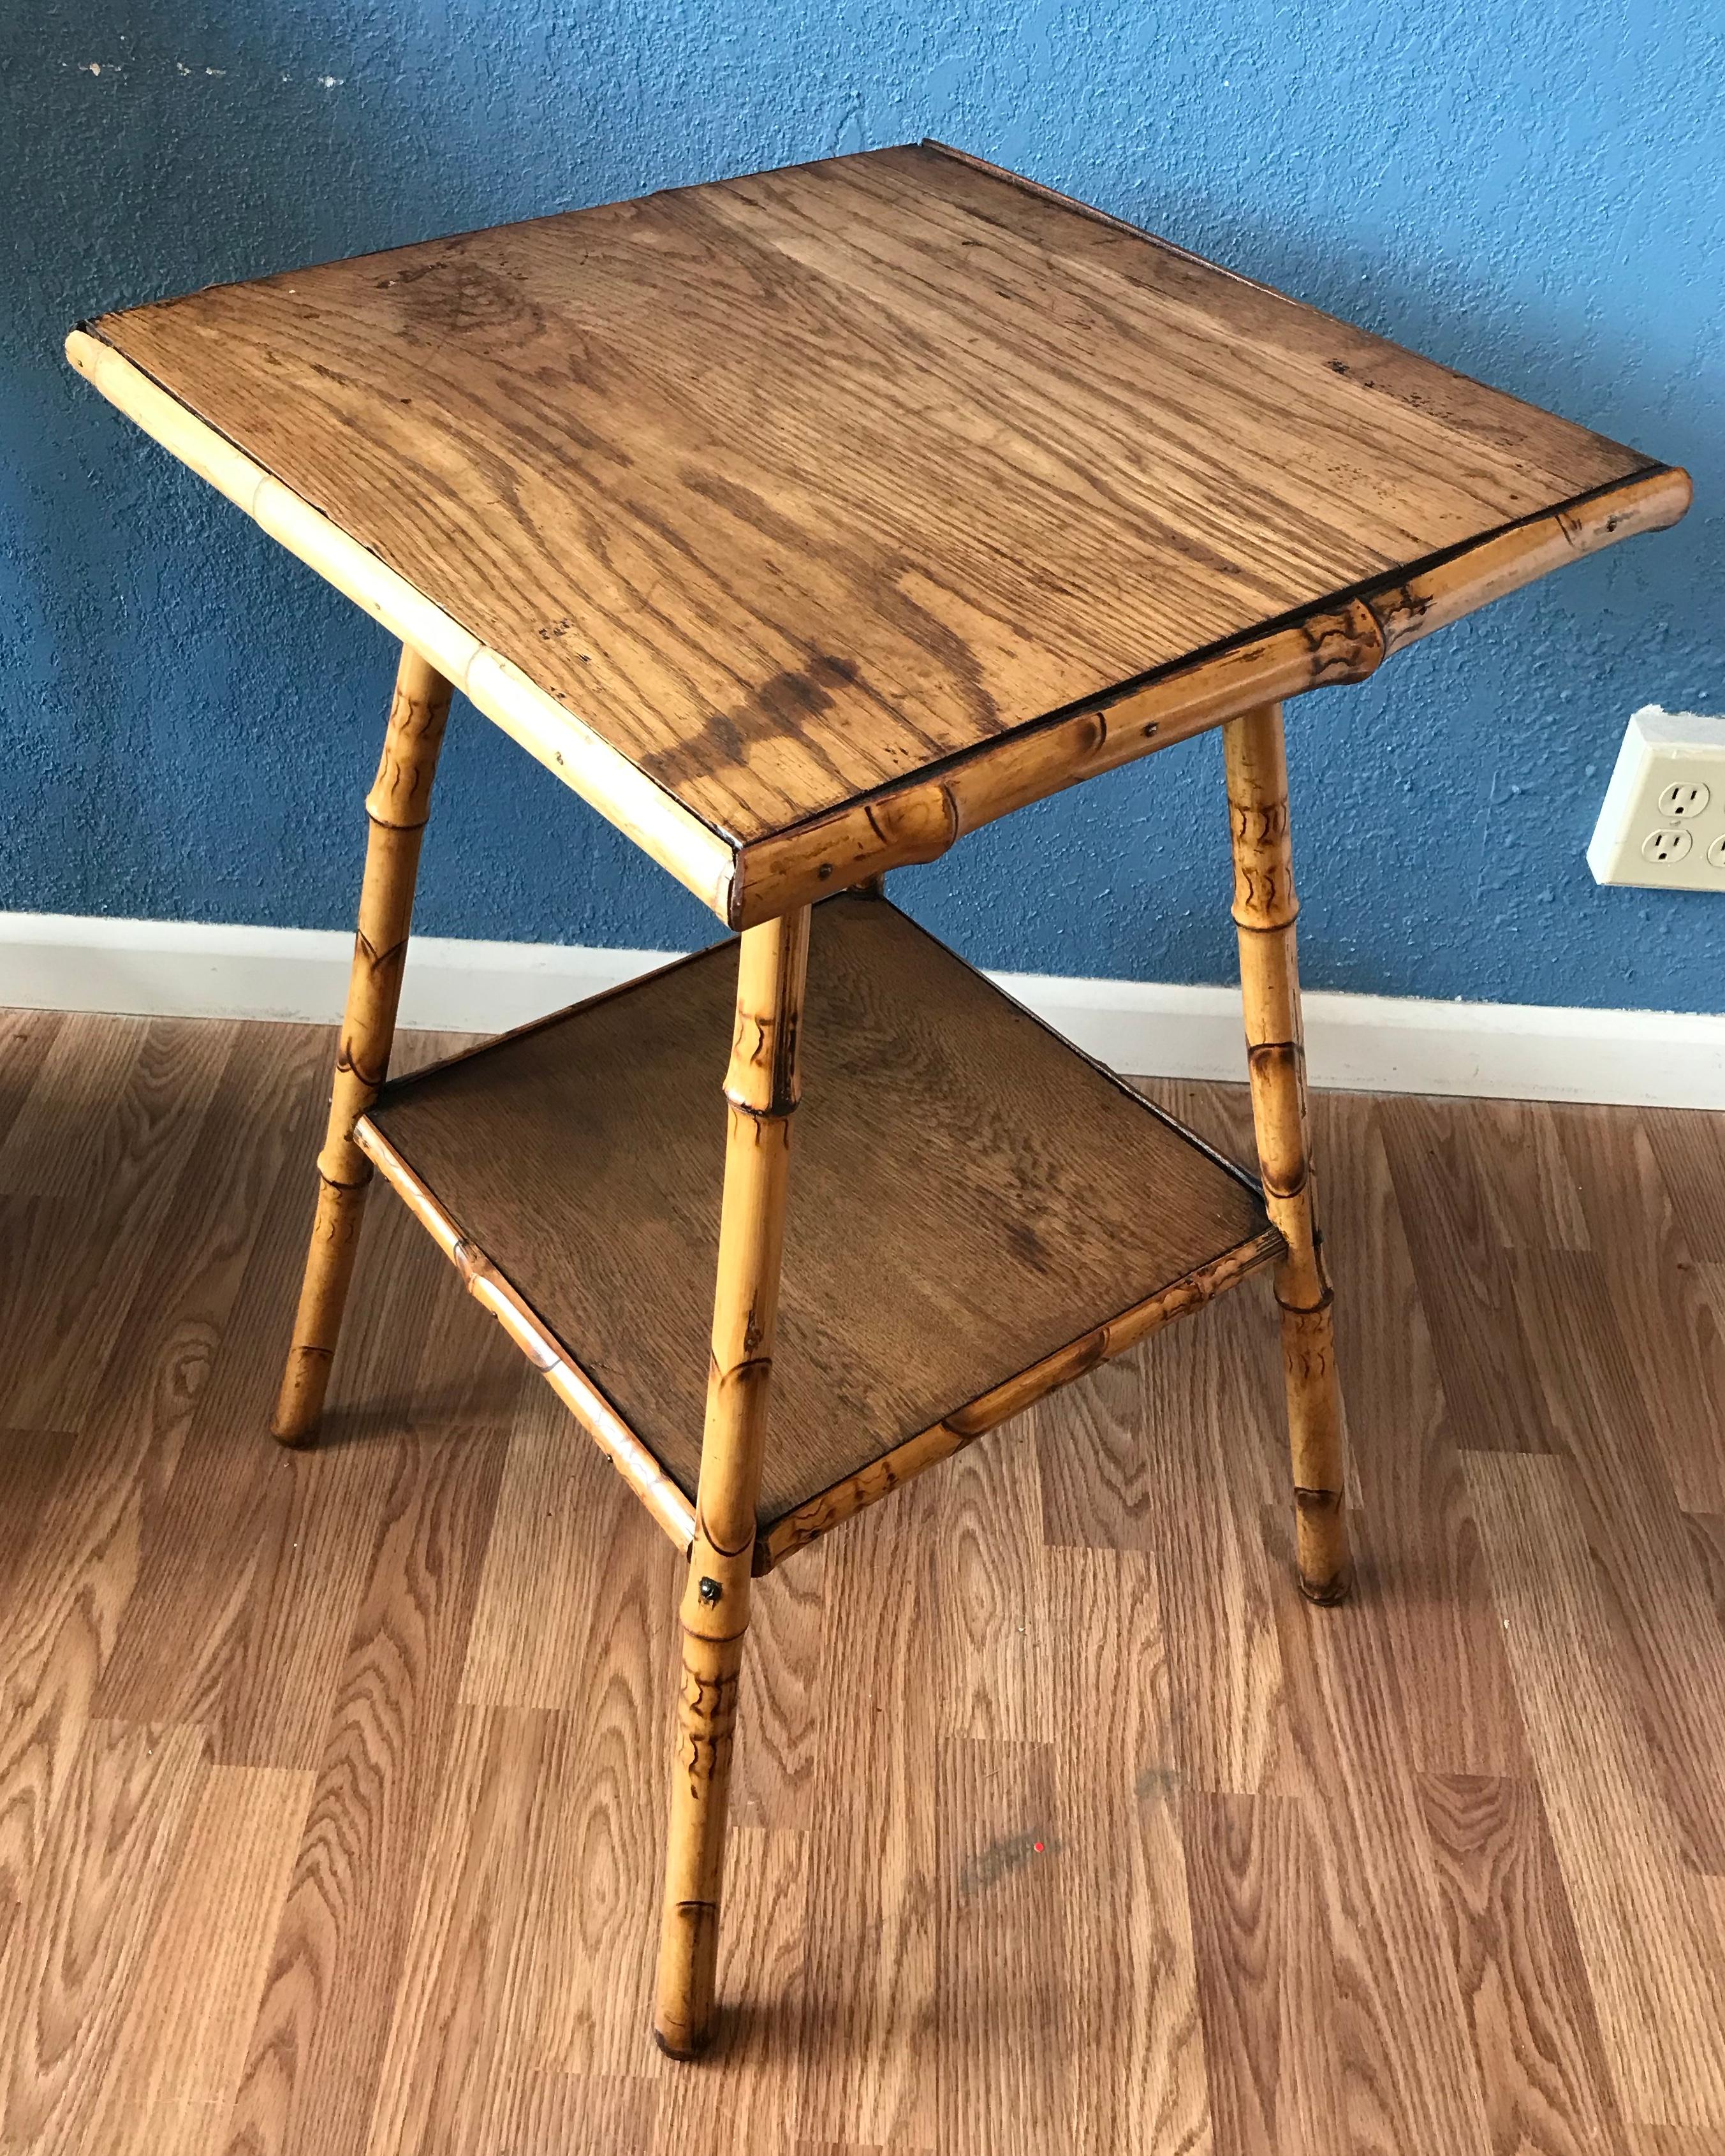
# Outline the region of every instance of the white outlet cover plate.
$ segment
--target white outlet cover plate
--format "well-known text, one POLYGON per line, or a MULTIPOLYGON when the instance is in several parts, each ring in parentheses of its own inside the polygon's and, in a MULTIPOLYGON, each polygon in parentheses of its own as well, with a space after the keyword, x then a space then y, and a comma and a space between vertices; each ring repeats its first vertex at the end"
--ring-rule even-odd
POLYGON ((1670 712, 1650 704, 1631 716, 1587 854, 1588 863, 1598 883, 1725 892, 1725 717, 1670 712))

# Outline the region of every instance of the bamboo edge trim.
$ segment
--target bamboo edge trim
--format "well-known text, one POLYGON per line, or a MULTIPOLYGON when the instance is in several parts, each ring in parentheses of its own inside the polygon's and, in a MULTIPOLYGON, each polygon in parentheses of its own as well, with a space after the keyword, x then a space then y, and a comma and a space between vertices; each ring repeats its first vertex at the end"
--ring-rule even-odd
POLYGON ((685 886, 723 921, 729 918, 734 852, 730 844, 500 653, 487 646, 374 554, 249 458, 110 344, 80 327, 65 340, 67 360, 103 396, 169 452, 223 493, 271 536, 423 655, 484 714, 685 886))
POLYGON ((492 1317, 574 1415, 679 1550, 686 1553, 695 1532, 695 1508, 650 1451, 506 1280, 480 1246, 464 1237, 412 1168, 367 1118, 362 1118, 353 1130, 355 1140, 460 1274, 469 1291, 492 1317))
POLYGON ((765 1575, 788 1557, 1065 1384, 1075 1381, 1172 1322, 1196 1312, 1258 1269, 1282 1257, 1286 1245, 1273 1226, 1248 1243, 1224 1254, 991 1389, 845 1478, 783 1513, 758 1536, 756 1545, 756 1574, 765 1575))
POLYGON ((1081 709, 1029 724, 966 751, 945 767, 738 850, 732 896, 732 926, 746 926, 886 870, 937 860, 967 834, 1046 796, 1221 724, 1239 711, 1327 684, 1365 679, 1382 660, 1384 638, 1368 608, 1357 604, 1318 614, 1081 709))
POLYGON ((1677 522, 1693 497, 1689 475, 1677 467, 1657 466, 1519 522, 1404 576, 1384 579, 1287 625, 1065 713, 1036 721, 964 752, 945 767, 737 849, 730 924, 745 927, 875 873, 937 860, 968 833, 1045 796, 1223 724, 1266 703, 1284 701, 1319 686, 1364 680, 1392 654, 1485 604, 1612 543, 1677 522))

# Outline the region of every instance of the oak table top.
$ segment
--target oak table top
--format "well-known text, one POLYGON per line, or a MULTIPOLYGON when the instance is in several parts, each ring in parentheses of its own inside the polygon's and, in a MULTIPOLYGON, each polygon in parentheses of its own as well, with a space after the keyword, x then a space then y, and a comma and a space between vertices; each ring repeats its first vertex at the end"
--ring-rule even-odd
POLYGON ((691 187, 211 290, 102 317, 70 339, 71 358, 104 392, 408 641, 736 927, 768 917, 880 869, 935 856, 973 825, 1270 699, 1369 673, 1389 649, 1581 553, 1683 513, 1685 475, 963 153, 923 143, 691 187))

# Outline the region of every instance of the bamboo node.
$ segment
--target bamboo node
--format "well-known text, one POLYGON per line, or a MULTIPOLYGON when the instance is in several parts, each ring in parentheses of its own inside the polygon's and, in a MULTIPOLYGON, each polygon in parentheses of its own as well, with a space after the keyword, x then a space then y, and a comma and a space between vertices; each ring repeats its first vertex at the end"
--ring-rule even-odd
POLYGON ((1289 1300, 1281 1293, 1279 1285, 1275 1291, 1275 1298, 1281 1310, 1290 1317, 1310 1319, 1322 1316, 1330 1310, 1333 1301, 1333 1289, 1326 1281, 1319 1301, 1312 1304, 1301 1304, 1289 1300))
POLYGON ((697 1499, 695 1524, 695 1535, 713 1558, 734 1564, 747 1557, 752 1549, 756 1531, 752 1517, 748 1521, 742 1539, 732 1548, 716 1537, 710 1527, 705 1510, 697 1499))
POLYGON ((943 780, 901 796, 865 805, 865 819, 884 847, 895 851, 894 866, 931 861, 947 851, 962 834, 962 819, 957 799, 950 784, 943 780))
POLYGON ((373 804, 372 795, 367 794, 365 803, 365 812, 369 823, 378 829, 401 833, 414 833, 423 831, 428 825, 429 819, 429 803, 425 814, 414 820, 410 821, 382 814, 373 804))
POLYGON ((362 1153, 359 1157, 362 1164, 362 1172, 349 1180, 328 1172, 321 1158, 316 1164, 320 1183, 325 1188, 333 1192, 351 1194, 362 1191, 372 1178, 372 1164, 362 1153))
POLYGON ((794 1020, 776 1028, 771 1021, 739 1014, 732 1056, 721 1091, 730 1106, 759 1123, 783 1122, 794 1111, 801 1098, 794 1020), (746 1045, 750 1030, 754 1035, 752 1045, 746 1045), (763 1090, 757 1084, 762 1076, 767 1081, 763 1090))
POLYGON ((757 1127, 757 1131, 787 1122, 799 1104, 799 1096, 770 1101, 764 1106, 752 1103, 732 1091, 728 1082, 721 1090, 728 1106, 757 1127))
POLYGON ((1236 860, 1235 896, 1231 912, 1237 927, 1258 932, 1281 934, 1298 921, 1299 906, 1289 862, 1254 863, 1243 858, 1236 860))
POLYGON ((1312 686, 1340 681, 1360 681, 1376 670, 1388 653, 1384 631, 1370 606, 1355 599, 1340 613, 1312 616, 1300 626, 1315 660, 1312 686))

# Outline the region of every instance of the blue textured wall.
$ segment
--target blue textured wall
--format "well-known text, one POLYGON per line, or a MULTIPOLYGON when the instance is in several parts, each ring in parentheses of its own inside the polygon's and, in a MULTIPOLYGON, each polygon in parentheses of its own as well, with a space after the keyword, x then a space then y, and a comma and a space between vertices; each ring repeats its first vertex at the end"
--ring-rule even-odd
MULTIPOLYGON (((1717 1002, 1717 901, 1594 888, 1581 857, 1625 719, 1638 703, 1725 709, 1720 272, 1725 256, 1725 169, 1715 136, 1725 83, 1715 0, 1502 0, 1374 8, 1358 0, 1076 0, 1069 6, 859 0, 816 8, 777 0, 300 1, 290 12, 244 0, 128 8, 114 0, 14 1, 0 30, 0 198, 17 262, 1 300, 0 907, 326 927, 351 920, 360 824, 393 658, 382 634, 100 403, 59 358, 65 326, 106 306, 528 214, 932 132, 1024 171, 1692 470, 1699 504, 1676 532, 1635 541, 1402 655, 1374 682, 1310 698, 1291 725, 1311 984, 1438 996, 1697 1009, 1717 1002)), ((1200 981, 1231 976, 1219 752, 1214 737, 1176 749, 980 834, 946 864, 895 880, 899 896, 982 962, 1043 970, 1200 981)), ((709 916, 470 711, 453 729, 424 873, 419 925, 434 932, 665 947, 708 939, 709 916)))

